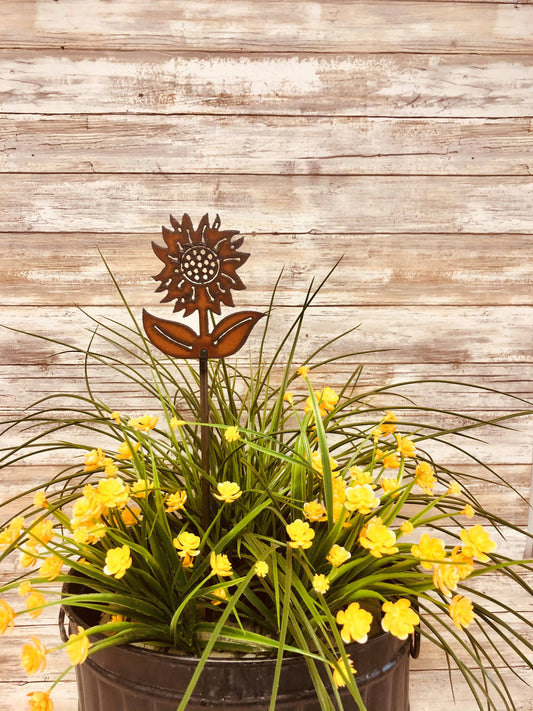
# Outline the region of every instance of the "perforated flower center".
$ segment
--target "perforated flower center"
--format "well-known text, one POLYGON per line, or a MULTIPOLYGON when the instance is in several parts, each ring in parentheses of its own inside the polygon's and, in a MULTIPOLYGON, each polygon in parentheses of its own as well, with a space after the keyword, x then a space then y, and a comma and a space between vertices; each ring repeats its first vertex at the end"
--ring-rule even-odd
POLYGON ((209 283, 217 278, 220 268, 220 262, 215 252, 211 249, 202 245, 200 246, 193 246, 187 249, 181 260, 181 270, 184 277, 191 283, 196 285, 209 283))

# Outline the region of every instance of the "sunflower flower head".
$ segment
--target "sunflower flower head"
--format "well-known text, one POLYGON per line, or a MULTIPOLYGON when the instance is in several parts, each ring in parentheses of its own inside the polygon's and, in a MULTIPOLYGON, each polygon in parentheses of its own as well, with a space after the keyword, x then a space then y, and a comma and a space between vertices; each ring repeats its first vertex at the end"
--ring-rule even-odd
POLYGON ((156 291, 168 293, 161 299, 162 303, 175 301, 174 312, 184 311, 184 317, 199 309, 208 309, 217 314, 221 314, 221 304, 231 307, 235 305, 230 291, 246 288, 235 271, 245 263, 249 255, 238 251, 243 241, 242 237, 234 240, 239 231, 221 231, 219 215, 210 226, 208 215, 204 215, 196 230, 188 214, 184 214, 180 222, 170 215, 171 230, 163 226, 162 233, 165 247, 153 243, 154 252, 164 264, 162 271, 154 277, 160 284, 156 291))

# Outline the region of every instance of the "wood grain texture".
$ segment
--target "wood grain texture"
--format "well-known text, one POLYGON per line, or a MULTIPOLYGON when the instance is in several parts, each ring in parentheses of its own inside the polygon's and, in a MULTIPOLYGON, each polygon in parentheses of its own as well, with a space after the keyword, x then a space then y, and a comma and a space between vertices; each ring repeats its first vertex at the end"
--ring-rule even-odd
MULTIPOLYGON (((285 305, 298 303, 314 278, 322 278, 343 257, 315 302, 323 306, 329 303, 363 306, 451 305, 492 306, 530 305, 533 291, 533 234, 366 234, 258 234, 244 233, 243 251, 250 251, 251 257, 239 272, 247 288, 234 298, 239 306, 268 303, 274 283, 283 274, 275 302, 285 305)), ((152 251, 151 242, 163 244, 159 226, 154 224, 151 233, 106 234, 90 233, 5 233, 0 240, 0 262, 2 266, 0 285, 0 304, 4 307, 25 304, 37 307, 60 306, 69 303, 92 305, 110 305, 116 302, 117 293, 106 267, 106 263, 132 305, 141 306, 155 303, 161 298, 154 295, 156 284, 151 275, 157 273, 160 263, 152 251)), ((183 205, 169 207, 176 216, 180 216, 183 205)), ((160 214, 161 220, 170 225, 168 215, 160 214)), ((227 227, 241 227, 238 222, 227 227)))
POLYGON ((20 116, 0 115, 0 170, 7 172, 143 173, 222 174, 372 175, 376 174, 477 175, 530 175, 533 170, 533 143, 532 120, 528 118, 500 119, 409 119, 345 117, 271 116, 188 115, 174 116, 128 115, 86 115, 48 116, 28 114, 20 116))
MULTIPOLYGON (((300 353, 308 355, 328 338, 351 327, 356 329, 343 339, 343 351, 351 352, 379 351, 377 358, 380 363, 514 363, 531 362, 531 344, 533 340, 533 307, 452 307, 430 306, 422 310, 417 307, 404 307, 399 317, 393 320, 390 307, 361 307, 339 306, 333 311, 311 307, 310 314, 302 331, 300 353)), ((3 322, 5 326, 32 332, 37 330, 45 335, 83 347, 87 345, 95 325, 74 307, 52 307, 39 311, 30 306, 21 305, 3 313, 3 322)), ((64 362, 67 357, 58 355, 62 349, 56 345, 4 330, 0 355, 0 364, 21 363, 31 364, 64 362)), ((274 336, 265 348, 265 358, 272 357, 279 336, 298 314, 296 309, 287 307, 279 310, 272 328, 274 336)), ((103 319, 112 318, 117 323, 131 323, 124 309, 118 306, 100 307, 87 307, 86 313, 103 319)), ((169 307, 159 307, 155 304, 149 307, 150 313, 169 318, 169 307)), ((250 349, 258 346, 260 328, 250 335, 250 349)), ((255 304, 260 309, 268 304, 255 304)), ((375 354, 367 360, 377 360, 375 354)))
POLYGON ((210 0, 197 0, 179 4, 171 0, 158 0, 156 8, 139 0, 115 0, 111 3, 96 0, 49 2, 17 0, 17 13, 12 12, 8 3, 0 4, 0 47, 42 47, 136 49, 194 50, 227 51, 315 51, 319 47, 321 52, 464 52, 487 53, 510 52, 532 53, 531 30, 533 23, 533 9, 528 3, 503 3, 472 2, 457 9, 457 2, 418 2, 400 0, 390 3, 361 1, 355 3, 342 0, 307 1, 299 0, 270 0, 267 9, 259 3, 248 0, 226 0, 214 3, 210 0))
POLYGON ((108 51, 0 50, 0 62, 3 72, 0 88, 0 112, 69 114, 132 113, 164 114, 185 113, 256 115, 262 114, 466 118, 522 117, 533 115, 533 56, 520 54, 480 56, 425 54, 350 54, 182 53, 147 51, 118 52, 108 51))
MULTIPOLYGON (((442 409, 461 410, 469 417, 506 415, 533 400, 533 177, 533 3, 529 0, 274 0, 266 4, 250 0, 158 0, 157 4, 136 0, 19 0, 0 3, 0 323, 87 346, 92 326, 74 306, 123 320, 123 310, 96 248, 101 250, 137 314, 143 306, 169 319, 172 306, 160 306, 151 276, 160 269, 150 241, 161 242, 160 225, 188 211, 196 223, 204 213, 221 214, 223 228, 241 229, 250 258, 241 271, 247 290, 234 295, 239 308, 265 308, 276 275, 286 270, 273 328, 276 335, 285 328, 313 276, 321 280, 342 253, 344 258, 313 309, 302 335, 301 359, 306 357, 324 336, 361 324, 335 352, 375 350, 312 373, 317 385, 340 383, 361 361, 365 364, 357 390, 429 377, 437 382, 399 386, 394 397, 375 396, 375 407, 391 405, 407 420, 404 396, 442 409), (467 382, 507 391, 521 400, 466 386, 467 382)), ((32 401, 55 392, 84 391, 82 358, 59 353, 61 347, 0 328, 0 419, 29 414, 32 401)), ((515 488, 501 489, 490 471, 473 488, 482 503, 525 528, 528 518, 527 498, 533 458, 533 419, 528 417, 515 430, 494 428, 471 447, 515 488)), ((48 687, 65 659, 54 653, 44 677, 26 677, 18 659, 21 645, 34 633, 54 647, 59 641, 54 613, 47 611, 31 625, 21 624, 0 646, 0 707, 16 711, 27 705, 27 692, 48 687)), ((421 658, 411 665, 411 711, 474 711, 477 706, 455 670, 453 703, 445 657, 424 644, 421 658)), ((91 382, 103 399, 134 416, 155 405, 130 384, 97 366, 91 368, 91 382)), ((0 500, 40 481, 62 459, 54 452, 28 466, 11 467, 0 475, 0 500)), ((488 593, 530 616, 533 603, 520 587, 509 587, 492 575, 479 580, 488 593)), ((72 673, 53 691, 54 711, 73 711, 77 703, 72 673)), ((533 711, 530 689, 504 671, 518 711, 533 711)), ((525 536, 516 530, 501 547, 512 556, 524 555, 525 536)), ((446 454, 448 463, 472 474, 479 470, 457 452, 446 454)), ((516 674, 533 683, 531 672, 517 662, 516 674)), ((0 436, 0 449, 16 440, 10 431, 0 436)), ((449 426, 450 416, 436 413, 434 423, 449 426)), ((14 574, 16 561, 0 574, 14 574)), ((506 706, 494 697, 498 711, 506 706)))
POLYGON ((533 231, 533 178, 517 176, 324 176, 257 176, 109 175, 79 175, 55 173, 48 175, 7 174, 3 177, 3 209, 0 218, 0 232, 77 232, 81 230, 108 233, 153 232, 170 211, 187 212, 198 220, 205 213, 222 215, 222 225, 237 229, 244 233, 271 233, 273 226, 278 233, 354 233, 354 227, 358 233, 505 233, 528 234, 533 231))

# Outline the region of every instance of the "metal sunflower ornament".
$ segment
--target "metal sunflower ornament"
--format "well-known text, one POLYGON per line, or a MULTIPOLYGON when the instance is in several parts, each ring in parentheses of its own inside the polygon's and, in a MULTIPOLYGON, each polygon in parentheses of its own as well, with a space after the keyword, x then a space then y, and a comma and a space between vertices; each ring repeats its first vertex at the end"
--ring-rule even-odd
MULTIPOLYGON (((234 306, 231 291, 246 288, 235 271, 248 259, 249 254, 238 251, 244 238, 233 239, 239 232, 234 230, 220 231, 220 219, 217 215, 211 227, 207 213, 203 216, 196 231, 188 214, 184 214, 180 224, 171 214, 170 219, 172 230, 162 226, 162 232, 166 247, 152 243, 154 252, 165 266, 154 279, 161 282, 156 292, 167 291, 161 302, 175 301, 174 312, 184 310, 184 317, 199 311, 199 334, 189 327, 181 323, 156 317, 143 310, 143 325, 149 340, 162 352, 175 358, 199 358, 200 396, 200 416, 203 424, 209 423, 208 359, 229 357, 243 346, 255 324, 264 314, 253 311, 241 311, 222 318, 209 330, 209 312, 221 314, 221 305, 234 306)), ((209 455, 210 429, 203 425, 201 429, 202 466, 206 475, 202 481, 202 523, 207 528, 210 516, 209 493, 209 455)))
POLYGON ((219 321, 209 330, 209 312, 221 314, 221 304, 233 307, 232 290, 243 290, 245 286, 235 271, 248 260, 249 254, 238 251, 244 238, 234 239, 239 232, 234 230, 219 231, 220 219, 217 215, 211 227, 207 213, 202 218, 196 230, 188 214, 184 214, 180 223, 170 215, 172 230, 163 226, 162 233, 166 247, 153 243, 153 250, 165 267, 153 278, 161 282, 156 292, 167 291, 161 302, 175 301, 174 312, 183 311, 186 317, 198 310, 199 320, 199 334, 185 324, 156 317, 143 310, 143 324, 150 341, 165 354, 180 358, 222 358, 233 354, 243 346, 255 324, 264 314, 253 311, 242 311, 227 316, 219 321))

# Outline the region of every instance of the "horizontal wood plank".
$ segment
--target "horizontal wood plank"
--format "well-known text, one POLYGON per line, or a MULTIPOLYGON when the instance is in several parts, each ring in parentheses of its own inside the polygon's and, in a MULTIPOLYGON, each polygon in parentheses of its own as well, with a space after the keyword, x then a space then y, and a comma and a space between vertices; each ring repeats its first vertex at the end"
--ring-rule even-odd
POLYGON ((207 47, 212 51, 241 51, 402 52, 473 52, 477 53, 512 52, 531 53, 533 49, 530 32, 533 21, 533 9, 529 4, 476 2, 462 5, 459 13, 456 2, 417 2, 401 0, 391 3, 364 1, 350 4, 341 0, 308 1, 300 0, 270 0, 266 22, 264 6, 252 0, 226 0, 214 3, 210 0, 177 3, 172 0, 158 0, 157 4, 148 5, 140 0, 115 0, 111 3, 86 0, 81 4, 75 0, 52 2, 17 0, 17 12, 11 12, 8 4, 0 4, 0 47, 54 47, 77 48, 203 50, 207 47))
MULTIPOLYGON (((533 363, 520 362, 516 363, 467 364, 427 363, 419 364, 381 363, 377 353, 375 362, 371 356, 352 357, 312 371, 316 387, 328 385, 337 388, 342 381, 346 382, 358 366, 360 361, 364 361, 364 366, 354 391, 358 394, 372 391, 377 388, 388 386, 391 393, 373 395, 372 402, 380 406, 383 402, 399 411, 413 403, 452 411, 465 412, 482 417, 488 413, 494 416, 527 407, 533 393, 533 363)), ((10 413, 34 409, 32 403, 59 392, 86 394, 86 385, 82 365, 51 364, 43 362, 38 365, 15 363, 0 366, 0 407, 5 417, 10 413)), ((103 366, 93 362, 89 372, 90 386, 105 402, 114 403, 113 408, 127 412, 132 417, 153 407, 152 397, 136 385, 103 366)), ((281 375, 276 370, 271 377, 271 386, 278 387, 281 375)), ((137 373, 146 375, 142 368, 138 368, 137 373)))
POLYGON ((431 176, 262 176, 92 175, 53 174, 49 175, 8 174, 3 177, 3 208, 0 217, 0 232, 78 232, 82 230, 106 233, 154 233, 157 225, 167 222, 168 212, 188 212, 196 224, 204 213, 221 214, 223 228, 239 229, 244 233, 360 233, 467 233, 530 234, 533 230, 533 177, 431 176))
MULTIPOLYGON (((385 307, 339 307, 331 309, 312 308, 301 334, 299 357, 303 358, 333 335, 341 333, 352 325, 358 327, 343 339, 342 351, 352 353, 379 352, 359 358, 363 362, 398 363, 530 363, 532 358, 531 345, 533 338, 533 307, 428 307, 422 310, 415 307, 406 307, 394 318, 395 310, 385 307)), ((75 308, 51 307, 43 310, 22 305, 2 311, 2 322, 6 326, 66 341, 82 348, 87 346, 94 324, 75 308)), ((67 362, 67 356, 60 356, 61 346, 3 329, 0 364, 47 364, 67 362)), ((265 348, 265 357, 271 356, 281 335, 296 316, 294 308, 279 308, 271 326, 273 335, 265 348)), ((87 308, 87 314, 131 324, 124 308, 117 307, 87 308)), ((172 315, 168 307, 148 307, 151 313, 167 319, 172 315)), ((251 350, 258 346, 261 330, 259 326, 252 334, 249 341, 251 350)))
MULTIPOLYGON (((329 268, 342 258, 316 302, 321 305, 334 303, 367 306, 448 305, 517 306, 530 304, 533 291, 533 235, 463 234, 256 234, 244 233, 244 250, 252 255, 240 271, 246 289, 233 298, 238 305, 251 307, 267 303, 279 276, 284 271, 275 302, 286 305, 297 303, 312 281, 326 275, 329 268)), ((156 224, 152 232, 141 234, 50 233, 4 234, 0 241, 0 261, 2 268, 0 299, 2 306, 25 304, 41 307, 76 303, 82 305, 111 305, 117 301, 117 293, 98 249, 132 305, 148 305, 161 299, 154 292, 157 285, 151 276, 158 272, 161 263, 152 251, 151 242, 164 243, 156 224)), ((170 224, 168 216, 160 213, 160 221, 170 224)))
POLYGON ((463 118, 467 117, 486 118, 528 116, 533 115, 533 55, 505 55, 477 56, 474 64, 470 55, 381 54, 339 55, 197 53, 84 51, 0 50, 2 77, 0 85, 0 112, 73 114, 128 113, 166 114, 185 113, 260 115, 265 114, 463 118))
POLYGON ((533 136, 531 119, 402 119, 347 117, 233 116, 187 115, 183 116, 115 115, 86 115, 52 116, 30 114, 0 116, 0 170, 7 172, 146 173, 257 174, 266 175, 287 174, 371 175, 380 174, 473 175, 530 175, 533 170, 533 136))

